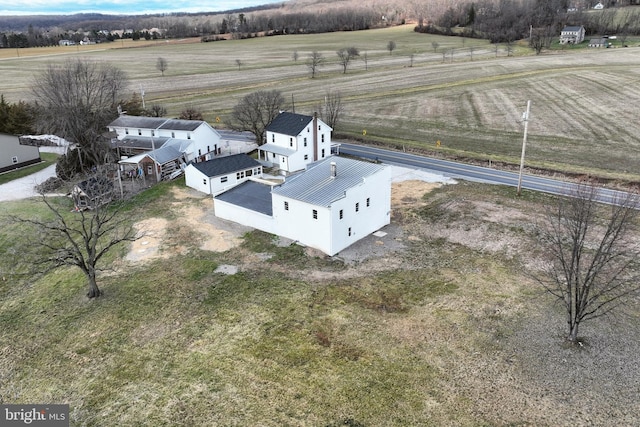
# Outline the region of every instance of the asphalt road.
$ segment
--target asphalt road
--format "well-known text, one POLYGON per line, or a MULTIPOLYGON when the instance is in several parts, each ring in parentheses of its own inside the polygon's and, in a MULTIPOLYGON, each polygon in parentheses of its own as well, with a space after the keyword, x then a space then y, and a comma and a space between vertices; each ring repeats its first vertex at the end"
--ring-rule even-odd
MULTIPOLYGON (((451 178, 485 183, 505 185, 514 187, 518 187, 519 174, 490 168, 431 158, 412 154, 353 144, 341 143, 340 153, 370 159, 376 159, 384 163, 392 164, 410 168, 415 168, 442 175, 451 178)), ((529 190, 561 195, 570 195, 575 192, 576 184, 553 179, 523 174, 522 181, 522 188, 529 190)), ((603 188, 599 189, 598 201, 603 203, 614 204, 628 195, 624 192, 603 188)))

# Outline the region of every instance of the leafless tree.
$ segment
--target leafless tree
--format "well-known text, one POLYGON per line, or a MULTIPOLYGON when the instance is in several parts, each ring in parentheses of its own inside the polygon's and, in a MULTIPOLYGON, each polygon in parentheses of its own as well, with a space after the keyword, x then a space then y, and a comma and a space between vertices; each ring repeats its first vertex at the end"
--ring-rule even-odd
POLYGON ((544 27, 540 28, 533 29, 529 43, 530 47, 534 49, 537 56, 541 53, 543 49, 549 49, 551 41, 554 35, 553 28, 551 27, 544 27))
POLYGON ((233 109, 230 126, 235 130, 248 131, 252 133, 256 138, 256 142, 260 145, 264 143, 263 136, 266 127, 279 113, 284 108, 285 100, 281 92, 277 90, 259 91, 246 95, 233 109))
POLYGON ((322 120, 333 129, 335 130, 338 123, 342 115, 343 111, 342 97, 341 92, 329 90, 325 93, 324 104, 318 108, 322 120))
POLYGON ((161 57, 157 58, 156 67, 162 74, 162 76, 164 76, 164 72, 168 69, 168 62, 165 58, 161 57))
POLYGON ((194 107, 188 107, 182 111, 179 116, 179 119, 190 120, 204 120, 202 112, 194 107))
POLYGON ((315 77, 319 70, 319 68, 324 62, 324 58, 321 53, 317 51, 312 51, 307 61, 307 65, 311 72, 311 78, 315 78, 315 77))
POLYGON ((434 53, 437 52, 438 46, 439 48, 439 43, 435 41, 431 43, 432 46, 434 50, 434 53))
POLYGON ((390 53, 390 55, 392 54, 393 50, 397 49, 396 48, 396 42, 394 41, 389 41, 387 44, 387 49, 390 53))
POLYGON ((154 117, 161 117, 166 116, 167 112, 166 108, 159 104, 153 104, 149 110, 148 111, 149 116, 154 117))
POLYGON ((410 63, 409 67, 413 67, 415 56, 414 52, 413 54, 412 52, 409 57, 410 59, 410 63))
POLYGON ((640 290, 638 263, 640 253, 637 234, 639 198, 635 193, 620 197, 613 204, 604 206, 598 202, 599 190, 595 186, 584 184, 579 186, 567 197, 561 197, 549 209, 545 223, 538 227, 538 236, 545 254, 549 257, 544 272, 535 278, 546 290, 563 304, 566 310, 569 342, 577 342, 579 326, 582 322, 603 316, 627 301, 627 297, 640 290))
POLYGON ((470 60, 473 61, 473 52, 475 51, 476 47, 474 46, 469 46, 469 48, 470 60))
POLYGON ((359 56, 359 52, 358 48, 354 47, 350 47, 348 48, 343 48, 337 51, 336 53, 339 59, 339 64, 342 66, 343 72, 345 75, 349 64, 351 60, 359 56))
POLYGON ((362 57, 365 65, 365 70, 368 70, 368 56, 366 51, 365 51, 362 57))
POLYGON ((104 135, 106 126, 117 116, 117 107, 127 83, 125 74, 119 69, 107 63, 99 63, 81 59, 77 59, 61 64, 50 64, 33 84, 33 93, 37 102, 38 131, 55 134, 75 143, 80 149, 82 165, 86 167, 102 164, 106 161, 106 157, 110 151, 104 135))
POLYGON ((292 56, 293 61, 296 62, 297 62, 299 58, 299 54, 297 50, 294 50, 292 56))
POLYGON ((72 210, 67 198, 48 198, 43 194, 40 199, 51 213, 46 219, 39 217, 26 218, 13 216, 11 221, 32 226, 34 230, 26 250, 22 255, 32 260, 34 267, 41 273, 65 266, 77 267, 83 272, 88 283, 87 297, 92 298, 100 296, 101 292, 97 284, 96 275, 101 269, 100 264, 107 253, 122 242, 135 241, 138 237, 130 221, 123 211, 124 205, 118 201, 112 201, 113 184, 108 178, 95 176, 86 181, 87 185, 82 187, 83 197, 87 197, 90 202, 90 209, 72 210))
POLYGON ((236 59, 235 61, 238 68, 238 70, 239 72, 242 65, 242 61, 240 59, 236 59))

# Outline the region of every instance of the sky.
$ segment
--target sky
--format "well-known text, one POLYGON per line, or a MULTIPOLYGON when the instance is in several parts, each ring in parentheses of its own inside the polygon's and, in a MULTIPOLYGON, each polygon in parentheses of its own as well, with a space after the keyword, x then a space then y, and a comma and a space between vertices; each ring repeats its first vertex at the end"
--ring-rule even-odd
POLYGON ((27 0, 23 1, 9 0, 0 0, 0 16, 27 15, 67 15, 79 13, 98 13, 120 15, 132 15, 179 12, 217 12, 276 3, 281 3, 286 0, 156 0, 106 0, 102 1, 92 0, 27 0))

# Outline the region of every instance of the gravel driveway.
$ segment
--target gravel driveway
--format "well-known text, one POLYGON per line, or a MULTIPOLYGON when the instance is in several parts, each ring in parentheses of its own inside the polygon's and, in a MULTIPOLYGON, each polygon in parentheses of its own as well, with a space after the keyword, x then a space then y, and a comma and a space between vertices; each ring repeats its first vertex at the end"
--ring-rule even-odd
MULTIPOLYGON (((35 190, 35 186, 45 181, 49 178, 55 176, 55 164, 54 164, 40 171, 25 177, 17 179, 7 183, 0 185, 0 201, 7 201, 23 199, 38 196, 38 194, 35 190)), ((64 153, 64 147, 40 147, 40 152, 57 152, 60 154, 64 153)))

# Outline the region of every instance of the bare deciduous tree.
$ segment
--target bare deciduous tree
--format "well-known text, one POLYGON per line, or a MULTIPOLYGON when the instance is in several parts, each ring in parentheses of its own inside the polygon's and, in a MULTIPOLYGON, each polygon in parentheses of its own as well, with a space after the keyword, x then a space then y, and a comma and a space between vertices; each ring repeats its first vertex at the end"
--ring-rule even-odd
POLYGON ((343 67, 343 72, 345 75, 349 64, 351 60, 359 56, 359 49, 355 47, 350 47, 348 48, 342 48, 335 53, 338 55, 339 60, 339 64, 343 67))
POLYGON ((179 119, 190 120, 204 120, 202 112, 194 107, 189 107, 185 109, 180 113, 179 119))
POLYGON ((38 130, 47 133, 52 133, 75 143, 80 149, 82 165, 86 168, 104 163, 110 151, 104 135, 106 126, 117 116, 117 105, 126 87, 126 77, 123 71, 107 63, 99 63, 81 59, 77 59, 61 64, 50 64, 33 85, 33 92, 37 102, 37 112, 38 130))
POLYGON ((394 41, 389 41, 387 44, 387 49, 390 53, 390 55, 392 54, 393 50, 397 49, 396 48, 396 42, 394 41))
POLYGON ((595 186, 582 184, 568 197, 561 197, 549 210, 546 222, 537 229, 545 253, 549 258, 543 273, 535 278, 546 290, 563 304, 566 310, 568 330, 567 340, 577 343, 579 327, 582 322, 603 316, 627 301, 627 297, 640 290, 638 257, 640 253, 637 241, 637 234, 639 198, 634 193, 621 197, 612 204, 605 206, 598 202, 599 191, 595 186))
POLYGON ((232 119, 230 125, 234 130, 247 131, 251 132, 256 138, 256 142, 260 145, 264 143, 263 136, 266 127, 279 113, 284 108, 285 100, 281 92, 277 90, 259 91, 246 95, 234 108, 232 114, 232 119))
POLYGON ((439 46, 439 43, 435 41, 431 43, 432 46, 434 50, 434 53, 436 53, 439 46))
POLYGON ((156 67, 162 74, 162 76, 164 76, 164 72, 168 69, 168 62, 165 58, 161 57, 157 58, 156 67))
POLYGON ((318 109, 321 118, 325 123, 335 130, 343 111, 342 96, 340 92, 329 90, 325 93, 324 104, 318 109))
POLYGON ((241 60, 240 59, 236 59, 235 61, 238 68, 238 71, 240 71, 241 67, 243 64, 241 60))
POLYGON ((321 53, 317 51, 312 51, 307 61, 307 65, 311 72, 311 78, 315 78, 316 74, 318 73, 320 67, 324 61, 324 57, 321 53))
POLYGON ((299 58, 299 54, 297 50, 294 50, 292 56, 293 61, 296 62, 297 62, 299 58))
POLYGON ((153 104, 149 110, 148 111, 149 116, 154 117, 161 117, 166 116, 167 112, 166 108, 159 104, 153 104))
POLYGON ((138 238, 131 223, 122 211, 123 205, 119 202, 111 202, 113 186, 111 181, 101 176, 95 176, 86 181, 88 185, 83 187, 84 195, 90 199, 91 209, 83 209, 71 211, 68 199, 50 199, 42 194, 41 199, 52 215, 49 219, 11 217, 17 223, 28 224, 36 229, 27 247, 28 253, 22 255, 33 258, 33 264, 39 272, 52 270, 59 267, 68 266, 79 268, 84 274, 88 283, 87 297, 92 298, 100 296, 101 292, 97 284, 96 275, 100 270, 99 265, 106 254, 121 242, 134 241, 138 238))

